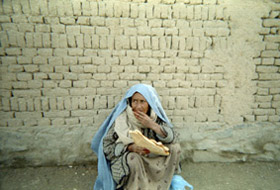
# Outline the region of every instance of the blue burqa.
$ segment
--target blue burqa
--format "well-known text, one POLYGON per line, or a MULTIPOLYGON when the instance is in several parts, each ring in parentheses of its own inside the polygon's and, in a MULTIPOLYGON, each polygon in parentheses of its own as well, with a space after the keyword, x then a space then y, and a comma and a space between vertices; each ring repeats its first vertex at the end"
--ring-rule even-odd
POLYGON ((149 85, 142 84, 138 84, 131 87, 127 92, 125 96, 117 105, 103 123, 93 138, 91 147, 96 154, 98 158, 98 175, 94 186, 94 190, 115 190, 116 185, 112 177, 110 166, 105 157, 103 150, 103 139, 106 135, 109 129, 112 125, 118 116, 126 109, 127 105, 127 99, 133 96, 134 93, 138 92, 144 96, 150 106, 159 118, 169 125, 172 126, 167 117, 165 112, 162 107, 157 93, 153 87, 149 85))

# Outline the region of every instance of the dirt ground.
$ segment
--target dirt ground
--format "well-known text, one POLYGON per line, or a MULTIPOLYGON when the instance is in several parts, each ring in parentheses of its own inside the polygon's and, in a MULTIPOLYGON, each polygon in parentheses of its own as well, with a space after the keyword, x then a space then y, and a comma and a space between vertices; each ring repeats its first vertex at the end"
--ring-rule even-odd
MULTIPOLYGON (((280 163, 265 163, 261 162, 247 163, 195 163, 183 162, 182 167, 183 171, 182 175, 188 182, 194 186, 194 190, 280 190, 280 163)), ((30 168, 0 168, 0 189, 3 190, 92 190, 95 178, 97 174, 97 170, 95 165, 89 166, 45 167, 30 168)))

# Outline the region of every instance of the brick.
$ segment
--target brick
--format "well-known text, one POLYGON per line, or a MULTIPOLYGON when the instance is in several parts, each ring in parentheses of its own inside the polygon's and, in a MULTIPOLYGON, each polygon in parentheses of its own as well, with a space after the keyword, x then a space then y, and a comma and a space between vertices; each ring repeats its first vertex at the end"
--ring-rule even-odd
POLYGON ((22 53, 21 54, 21 49, 17 48, 6 48, 6 54, 9 55, 21 55, 22 53))
POLYGON ((84 68, 84 72, 87 73, 95 73, 97 71, 97 67, 93 65, 85 65, 84 68))
POLYGON ((22 98, 20 98, 18 99, 19 111, 23 112, 28 110, 27 109, 26 100, 22 98))
POLYGON ((21 15, 15 15, 11 16, 11 18, 14 24, 15 23, 27 23, 28 21, 26 17, 27 16, 21 15))
POLYGON ((280 94, 280 88, 270 88, 269 90, 270 94, 280 94))
POLYGON ((66 57, 67 55, 67 49, 62 48, 58 48, 53 50, 53 55, 56 57, 66 57))
POLYGON ((58 73, 62 73, 69 72, 69 66, 55 66, 54 69, 55 67, 55 72, 58 73))
POLYGON ((34 73, 39 71, 39 69, 38 65, 24 65, 24 68, 25 72, 34 73))
POLYGON ((51 30, 49 25, 42 24, 39 24, 35 25, 35 32, 44 33, 49 33, 51 30))
POLYGON ((24 71, 24 70, 23 66, 19 65, 11 65, 9 66, 8 67, 8 72, 15 72, 15 73, 24 71))
POLYGON ((258 104, 258 108, 271 108, 271 103, 270 102, 266 102, 264 103, 260 103, 258 104))
POLYGON ((91 26, 81 26, 81 33, 86 34, 95 34, 95 27, 91 26))
POLYGON ((50 34, 43 34, 42 36, 43 40, 42 38, 43 43, 42 41, 43 44, 43 47, 48 48, 52 47, 51 46, 51 38, 50 34))
POLYGON ((150 66, 146 65, 142 66, 139 66, 138 71, 141 73, 149 73, 151 69, 150 70, 150 66))
POLYGON ((106 66, 100 65, 102 66, 98 66, 97 69, 98 73, 107 73, 111 72, 111 67, 110 66, 106 66))
POLYGON ((34 73, 34 80, 39 80, 48 79, 48 75, 44 73, 34 73))
POLYGON ((118 88, 123 88, 127 87, 128 83, 127 85, 127 81, 124 81, 120 80, 118 81, 114 81, 113 86, 113 87, 118 88))
POLYGON ((137 29, 135 28, 125 28, 124 31, 125 36, 133 36, 137 35, 137 29))
POLYGON ((34 42, 32 33, 26 33, 25 37, 26 41, 26 47, 33 48, 34 47, 33 44, 34 42))
POLYGON ((94 88, 73 88, 71 89, 70 90, 70 95, 75 96, 85 96, 91 94, 91 95, 95 95, 96 93, 96 89, 94 88))
POLYGON ((263 26, 266 27, 279 27, 280 25, 280 19, 264 19, 263 22, 263 26))
POLYGON ((99 17, 92 17, 90 20, 90 25, 95 26, 105 26, 105 18, 99 17))
POLYGON ((56 118, 63 117, 61 118, 68 117, 70 116, 70 112, 68 111, 63 111, 59 110, 61 111, 52 111, 44 112, 44 117, 49 118, 56 118))
POLYGON ((205 87, 208 88, 215 88, 216 86, 216 82, 214 81, 205 81, 204 84, 205 87))
POLYGON ((83 50, 78 48, 70 48, 72 49, 68 49, 68 54, 71 56, 82 56, 83 54, 83 50))
POLYGON ((73 57, 67 56, 69 57, 63 57, 63 64, 66 65, 77 65, 77 57, 73 57))
POLYGON ((59 24, 54 24, 52 25, 51 26, 51 32, 54 33, 65 33, 65 25, 59 24))
POLYGON ((49 57, 53 55, 53 49, 47 48, 41 48, 43 49, 38 49, 38 51, 37 51, 39 56, 46 57, 44 56, 49 57))
POLYGON ((266 73, 263 73, 259 74, 259 79, 262 80, 279 80, 280 78, 280 73, 268 73, 270 74, 266 73))
POLYGON ((259 116, 266 115, 264 116, 273 115, 275 114, 275 110, 273 109, 255 109, 254 112, 255 115, 259 116))
POLYGON ((28 88, 33 89, 38 89, 42 88, 43 84, 42 85, 42 81, 39 81, 32 80, 28 81, 27 85, 28 83, 28 88))
POLYGON ((270 102, 272 100, 272 96, 256 96, 255 99, 256 102, 270 102))
POLYGON ((23 125, 23 120, 21 119, 8 119, 8 126, 11 127, 19 127, 23 125))
POLYGON ((69 80, 64 80, 60 81, 58 86, 62 88, 68 88, 72 87, 72 82, 69 80))
POLYGON ((32 74, 26 73, 18 73, 17 76, 17 80, 22 81, 27 81, 32 80, 32 74))
POLYGON ((76 42, 75 35, 71 34, 69 34, 68 36, 67 34, 67 39, 68 47, 73 48, 77 47, 76 42))
POLYGON ((62 65, 63 61, 62 63, 62 58, 60 57, 51 57, 49 58, 48 59, 48 64, 51 65, 62 65))
POLYGON ((63 74, 59 73, 49 73, 48 75, 51 80, 62 80, 63 78, 63 74))
POLYGON ((42 38, 42 34, 38 33, 35 33, 33 37, 34 41, 34 47, 41 48, 43 47, 42 38))
POLYGON ((55 88, 57 89, 53 89, 43 90, 43 94, 44 96, 53 97, 61 97, 68 96, 69 94, 69 90, 67 89, 59 88, 55 88))
POLYGON ((24 126, 29 126, 27 127, 36 126, 38 125, 38 119, 37 118, 35 119, 23 119, 24 126))
POLYGON ((273 65, 274 63, 274 58, 262 58, 261 64, 266 65, 273 65))
POLYGON ((100 36, 100 38, 99 45, 100 49, 107 49, 108 47, 107 36, 100 36))
POLYGON ((51 97, 50 99, 49 97, 50 110, 57 110, 57 99, 55 97, 51 97))
MULTIPOLYGON (((8 38, 5 38, 7 37, 5 33, 5 36, 3 37, 5 37, 4 41, 5 41, 4 43, 6 47, 7 45, 7 48, 9 44, 10 46, 14 47, 18 46, 17 41, 18 32, 14 31, 9 31, 7 34, 8 34, 8 38)), ((26 39, 28 44, 29 40, 28 42, 29 39, 26 39)), ((33 43, 33 41, 31 42, 33 43)), ((31 45, 33 46, 33 44, 31 45)))
MULTIPOLYGON (((10 111, 10 100, 7 98, 0 98, 2 99, 1 104, 2 110, 0 111, 10 111)), ((6 118, 4 117, 2 116, 8 116, 8 114, 3 114, 3 112, 0 112, 0 115, 1 119, 6 118)), ((12 116, 11 114, 10 118, 12 116)))
POLYGON ((65 122, 67 126, 71 125, 75 125, 79 124, 79 119, 77 118, 67 118, 66 117, 65 122))
POLYGON ((115 81, 111 81, 112 79, 109 81, 101 81, 101 86, 104 87, 108 87, 112 88, 115 81))
POLYGON ((257 94, 260 95, 269 95, 269 89, 265 88, 258 88, 257 90, 257 94))
POLYGON ((52 126, 61 126, 65 125, 65 121, 64 118, 54 118, 56 119, 51 119, 51 122, 52 126))
POLYGON ((274 116, 270 116, 268 117, 268 121, 273 122, 279 122, 280 120, 280 116, 276 115, 274 116))
POLYGON ((73 87, 79 88, 83 88, 87 87, 87 81, 73 81, 73 87))
POLYGON ((83 44, 84 40, 83 39, 83 35, 75 35, 77 48, 83 48, 84 46, 84 42, 83 44))
POLYGON ((11 22, 11 17, 10 16, 2 15, 0 17, 0 23, 6 23, 9 22, 7 23, 11 22))
POLYGON ((39 68, 40 71, 46 73, 50 73, 54 72, 54 67, 49 65, 40 65, 39 68))
POLYGON ((16 98, 11 98, 10 101, 11 111, 18 111, 19 110, 18 103, 17 98, 18 100, 17 96, 16 98))
MULTIPOLYGON (((54 26, 57 25, 63 25, 64 27, 64 24, 61 24, 60 19, 59 21, 59 17, 52 17, 44 16, 44 20, 46 24, 50 24, 51 26, 54 25, 54 26)), ((41 23, 43 23, 42 21, 41 23)))
MULTIPOLYGON (((9 47, 9 41, 8 36, 6 32, 2 31, 1 33, 0 31, 0 39, 2 48, 9 47)), ((5 54, 4 53, 4 49, 1 50, 1 55, 5 54)))
POLYGON ((90 23, 90 18, 88 17, 78 17, 77 24, 82 25, 89 25, 90 23))
POLYGON ((265 49, 268 50, 277 50, 279 45, 276 43, 271 42, 267 42, 265 46, 265 49))
POLYGON ((93 119, 93 117, 79 117, 80 124, 83 126, 92 126, 94 122, 93 119))
POLYGON ((66 26, 66 33, 69 34, 74 34, 75 35, 80 34, 81 30, 81 27, 79 26, 66 26))
POLYGON ((15 90, 11 93, 13 93, 14 97, 34 97, 41 96, 41 94, 40 90, 15 90))
POLYGON ((263 57, 280 57, 280 55, 279 51, 271 50, 266 50, 262 52, 261 55, 263 57))
POLYGON ((279 35, 266 35, 264 38, 264 40, 269 42, 278 43, 280 42, 280 38, 279 35))
POLYGON ((100 87, 100 82, 95 80, 92 80, 88 81, 88 87, 92 88, 99 87, 100 87))
POLYGON ((34 32, 34 28, 35 28, 33 24, 25 23, 20 23, 18 26, 19 32, 34 32))
POLYGON ((258 66, 256 69, 257 72, 264 73, 276 73, 278 71, 278 67, 274 66, 258 66))
POLYGON ((50 119, 46 118, 40 118, 42 119, 38 120, 38 126, 50 126, 51 124, 51 123, 50 119))
POLYGON ((58 47, 61 48, 67 48, 68 47, 67 42, 67 38, 66 34, 60 34, 59 37, 59 43, 58 47))
POLYGON ((37 50, 34 48, 22 48, 22 55, 28 57, 33 57, 37 55, 37 50))
POLYGON ((255 116, 253 115, 244 115, 243 118, 244 116, 244 121, 248 121, 251 122, 255 121, 255 116))
POLYGON ((54 81, 43 81, 43 87, 46 88, 56 88, 57 87, 57 83, 54 81))

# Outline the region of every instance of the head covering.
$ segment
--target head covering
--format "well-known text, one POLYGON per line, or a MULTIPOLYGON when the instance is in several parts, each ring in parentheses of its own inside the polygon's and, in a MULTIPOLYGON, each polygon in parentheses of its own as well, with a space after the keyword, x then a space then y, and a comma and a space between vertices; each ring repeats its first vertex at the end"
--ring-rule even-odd
POLYGON ((96 154, 98 158, 98 175, 94 187, 95 190, 114 190, 116 185, 113 180, 110 168, 110 164, 106 160, 103 150, 103 139, 106 135, 108 131, 119 115, 126 109, 127 105, 127 99, 133 96, 137 91, 144 96, 150 106, 159 118, 166 123, 172 127, 172 126, 164 110, 163 109, 156 91, 152 86, 144 84, 138 84, 131 87, 126 93, 124 97, 117 105, 103 123, 95 135, 92 141, 91 147, 96 154))

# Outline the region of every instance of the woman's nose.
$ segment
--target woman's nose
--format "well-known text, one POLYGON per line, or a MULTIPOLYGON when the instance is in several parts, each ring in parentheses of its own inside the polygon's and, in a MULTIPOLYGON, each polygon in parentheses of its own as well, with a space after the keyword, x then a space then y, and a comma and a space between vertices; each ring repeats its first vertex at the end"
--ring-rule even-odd
POLYGON ((141 104, 140 103, 136 103, 136 109, 140 109, 141 108, 141 104))

